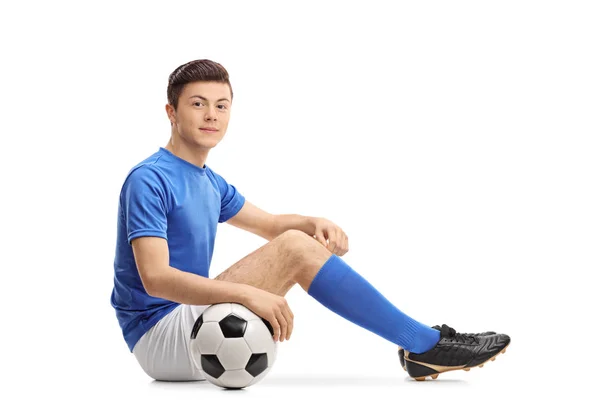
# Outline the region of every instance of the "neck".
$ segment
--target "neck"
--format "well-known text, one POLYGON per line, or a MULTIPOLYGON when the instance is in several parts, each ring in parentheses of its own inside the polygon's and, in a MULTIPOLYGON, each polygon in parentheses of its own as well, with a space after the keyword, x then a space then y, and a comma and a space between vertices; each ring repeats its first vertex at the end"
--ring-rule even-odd
POLYGON ((165 148, 178 157, 201 168, 204 168, 206 160, 208 156, 209 149, 201 148, 193 148, 180 141, 175 140, 172 136, 165 148))

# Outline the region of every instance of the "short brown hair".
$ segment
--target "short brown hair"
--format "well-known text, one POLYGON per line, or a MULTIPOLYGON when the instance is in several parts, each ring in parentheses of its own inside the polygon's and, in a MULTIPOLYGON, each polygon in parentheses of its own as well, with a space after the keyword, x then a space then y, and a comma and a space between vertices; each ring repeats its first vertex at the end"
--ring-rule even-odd
POLYGON ((233 100, 233 93, 229 79, 229 75, 226 69, 219 63, 206 59, 201 59, 188 62, 176 68, 169 76, 167 92, 168 102, 177 110, 179 96, 183 90, 185 84, 198 81, 215 82, 222 82, 228 84, 233 100))

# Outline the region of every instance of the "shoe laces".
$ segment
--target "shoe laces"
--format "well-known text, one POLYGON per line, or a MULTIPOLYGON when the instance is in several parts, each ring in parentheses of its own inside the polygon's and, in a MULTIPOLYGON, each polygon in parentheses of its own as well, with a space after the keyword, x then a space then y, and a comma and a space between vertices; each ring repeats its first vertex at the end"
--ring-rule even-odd
POLYGON ((461 343, 466 343, 471 344, 477 342, 477 338, 473 335, 457 333, 455 329, 452 328, 445 324, 444 324, 438 329, 441 333, 441 337, 448 338, 454 341, 461 343))

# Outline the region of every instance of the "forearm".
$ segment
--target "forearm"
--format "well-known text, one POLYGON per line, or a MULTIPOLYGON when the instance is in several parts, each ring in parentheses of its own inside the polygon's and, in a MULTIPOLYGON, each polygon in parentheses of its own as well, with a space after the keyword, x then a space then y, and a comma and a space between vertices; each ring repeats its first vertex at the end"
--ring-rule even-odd
POLYGON ((306 216, 295 214, 280 214, 275 216, 274 221, 273 238, 278 236, 288 230, 293 229, 302 231, 311 236, 313 236, 315 232, 315 228, 313 220, 313 217, 306 216))
POLYGON ((167 299, 180 304, 199 305, 206 305, 227 302, 231 302, 245 304, 245 285, 241 284, 207 278, 194 274, 182 271, 169 266, 160 276, 155 277, 150 281, 150 285, 146 288, 151 296, 167 299))

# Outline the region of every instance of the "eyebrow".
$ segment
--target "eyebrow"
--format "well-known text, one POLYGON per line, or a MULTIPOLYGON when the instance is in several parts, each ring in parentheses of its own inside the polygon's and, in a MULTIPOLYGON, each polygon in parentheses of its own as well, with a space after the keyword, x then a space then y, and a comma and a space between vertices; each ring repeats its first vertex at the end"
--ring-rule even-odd
MULTIPOLYGON (((208 101, 208 99, 202 96, 198 95, 194 95, 189 98, 190 99, 191 99, 195 97, 199 98, 205 101, 208 101)), ((222 98, 218 100, 217 101, 217 102, 222 101, 228 101, 230 100, 226 98, 222 98)))

